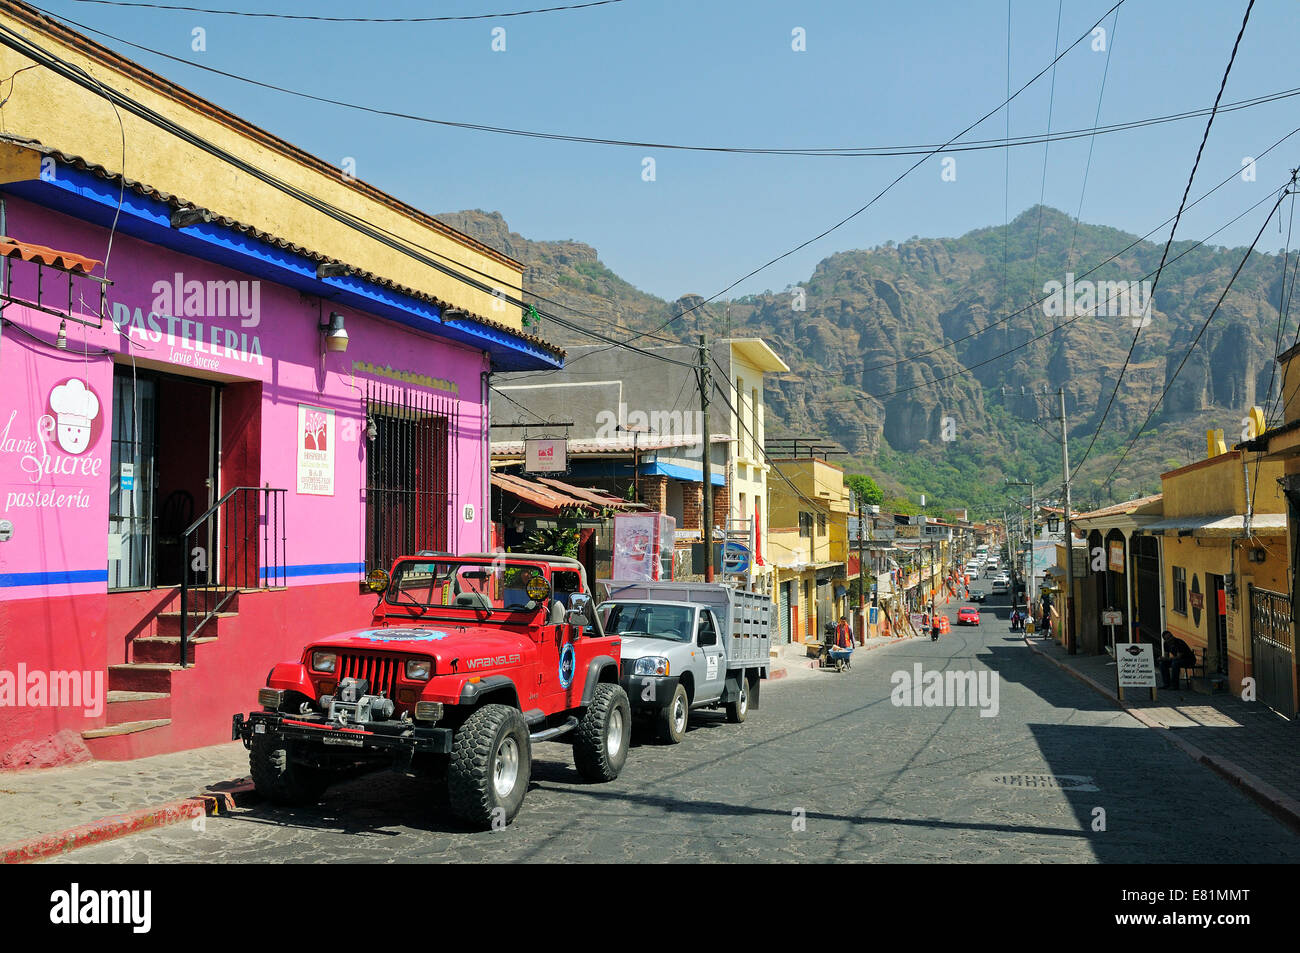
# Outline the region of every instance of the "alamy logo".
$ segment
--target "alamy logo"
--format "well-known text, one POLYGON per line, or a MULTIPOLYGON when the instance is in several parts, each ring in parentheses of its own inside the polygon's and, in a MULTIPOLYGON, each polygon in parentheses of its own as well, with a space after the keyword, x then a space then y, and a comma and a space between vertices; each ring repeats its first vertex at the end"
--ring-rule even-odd
POLYGON ((51 895, 50 923, 58 925, 103 924, 129 924, 135 934, 148 933, 151 928, 151 890, 83 890, 74 881, 68 890, 56 890, 51 895))
POLYGON ((999 709, 999 686, 996 674, 987 670, 930 671, 926 673, 920 663, 915 663, 911 672, 900 670, 891 674, 891 702, 897 707, 979 707, 981 717, 995 717, 999 709))
POLYGON ((1152 287, 1150 280, 1136 281, 1093 281, 1085 279, 1076 282, 1074 273, 1067 271, 1065 283, 1051 279, 1043 285, 1043 311, 1047 317, 1075 317, 1092 314, 1098 317, 1115 317, 1130 318, 1134 327, 1144 327, 1150 324, 1149 306, 1152 287))
POLYGON ((105 700, 104 683, 104 671, 60 671, 28 670, 25 663, 19 663, 16 672, 0 669, 0 708, 13 707, 48 708, 82 708, 84 715, 90 719, 103 713, 105 700))
POLYGON ((155 282, 151 289, 155 296, 152 306, 154 314, 181 317, 199 317, 212 318, 239 317, 243 328, 254 328, 260 324, 260 281, 254 280, 185 280, 184 273, 176 272, 172 281, 160 280, 155 282))
POLYGON ((702 442, 703 426, 703 411, 629 410, 626 403, 619 403, 618 411, 602 410, 596 416, 596 438, 611 438, 623 436, 630 430, 656 437, 691 438, 691 442, 687 445, 691 453, 698 453, 702 442))

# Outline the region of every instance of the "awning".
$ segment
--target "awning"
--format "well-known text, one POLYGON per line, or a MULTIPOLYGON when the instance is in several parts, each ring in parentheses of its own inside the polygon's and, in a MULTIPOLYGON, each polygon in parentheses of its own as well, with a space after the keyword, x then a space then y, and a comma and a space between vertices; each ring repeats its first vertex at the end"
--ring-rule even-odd
POLYGON ((537 483, 507 474, 493 473, 490 480, 494 487, 540 507, 549 512, 558 512, 563 509, 575 508, 587 513, 595 513, 599 511, 595 505, 549 488, 537 483))
MULTIPOLYGON (((1197 537, 1229 537, 1245 535, 1244 515, 1236 514, 1225 516, 1180 517, 1158 521, 1141 527, 1143 531, 1162 535, 1185 534, 1197 537)), ((1252 518, 1251 529, 1253 535, 1285 535, 1287 527, 1286 514, 1257 514, 1252 518)))

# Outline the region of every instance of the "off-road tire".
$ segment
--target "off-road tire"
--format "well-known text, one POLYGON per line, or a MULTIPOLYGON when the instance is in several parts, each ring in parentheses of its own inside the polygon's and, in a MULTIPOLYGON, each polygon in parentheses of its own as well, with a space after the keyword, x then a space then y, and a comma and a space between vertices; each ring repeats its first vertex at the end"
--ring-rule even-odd
POLYGON ((476 710, 456 733, 447 772, 447 787, 449 804, 453 814, 468 825, 481 829, 509 825, 521 808, 531 777, 531 747, 528 727, 519 711, 506 705, 487 704, 476 710), (498 759, 509 762, 512 741, 516 767, 514 782, 506 792, 500 791, 496 782, 498 759))
POLYGON ((319 801, 331 780, 327 771, 293 762, 288 749, 283 742, 271 736, 254 734, 249 755, 250 771, 257 793, 277 805, 290 806, 311 804, 319 801))
POLYGON ((626 761, 630 742, 630 707, 626 694, 620 685, 602 682, 596 688, 592 702, 583 715, 575 734, 573 747, 575 766, 584 779, 594 782, 608 782, 618 777, 626 761))
POLYGON ((657 733, 661 741, 670 744, 678 744, 684 739, 689 722, 690 712, 689 698, 685 688, 679 682, 669 703, 662 709, 657 719, 657 733), (678 714, 679 708, 681 713, 680 729, 678 725, 678 714))
POLYGON ((749 685, 748 678, 742 674, 740 681, 740 697, 735 701, 726 703, 726 712, 727 720, 732 723, 743 723, 746 719, 749 706, 749 685))

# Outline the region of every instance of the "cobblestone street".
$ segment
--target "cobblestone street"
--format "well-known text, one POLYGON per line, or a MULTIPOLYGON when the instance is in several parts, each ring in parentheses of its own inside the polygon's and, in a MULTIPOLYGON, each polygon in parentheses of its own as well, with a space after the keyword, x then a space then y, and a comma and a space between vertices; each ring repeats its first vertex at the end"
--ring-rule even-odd
POLYGON ((515 823, 501 831, 466 833, 449 818, 433 784, 383 773, 337 785, 312 809, 284 809, 261 805, 76 851, 61 862, 252 862, 603 861, 1186 862, 1209 863, 1280 862, 1300 860, 1300 839, 1241 793, 1080 682, 1033 654, 989 607, 980 628, 957 628, 935 642, 917 639, 858 654, 848 672, 810 671, 763 685, 761 705, 742 726, 727 724, 720 713, 698 713, 684 743, 670 747, 639 738, 621 778, 602 786, 581 782, 565 746, 545 743, 534 748, 533 786, 515 823), (891 702, 891 675, 919 664, 926 671, 996 673, 998 714, 982 718, 979 707, 900 707, 891 702))

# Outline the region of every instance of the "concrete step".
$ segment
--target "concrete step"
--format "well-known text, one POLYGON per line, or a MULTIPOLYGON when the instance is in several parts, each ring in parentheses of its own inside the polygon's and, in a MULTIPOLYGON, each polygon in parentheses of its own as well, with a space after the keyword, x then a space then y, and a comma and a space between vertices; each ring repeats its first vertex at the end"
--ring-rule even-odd
POLYGON ((112 725, 103 728, 89 729, 82 732, 83 738, 88 740, 129 734, 167 726, 171 724, 171 720, 164 718, 135 721, 112 725))
MULTIPOLYGON (((180 636, 152 636, 136 638, 132 643, 132 660, 136 663, 180 663, 180 636)), ((190 665, 195 663, 197 654, 197 646, 217 642, 216 636, 191 638, 186 649, 190 665)))
POLYGON ((171 694, 162 692, 122 691, 109 691, 107 695, 106 713, 107 725, 113 725, 136 721, 166 719, 171 716, 171 694))
POLYGON ((108 688, 110 692, 118 691, 137 692, 170 693, 172 673, 181 669, 178 663, 145 663, 135 662, 112 665, 108 666, 108 688))
MULTIPOLYGON (((153 637, 179 639, 181 629, 179 611, 158 613, 156 617, 156 630, 153 637)), ((238 612, 224 610, 218 613, 199 630, 198 635, 207 638, 215 638, 219 636, 222 619, 237 618, 238 612)), ((191 630, 203 617, 204 613, 195 613, 191 612, 188 620, 191 630)))

